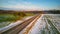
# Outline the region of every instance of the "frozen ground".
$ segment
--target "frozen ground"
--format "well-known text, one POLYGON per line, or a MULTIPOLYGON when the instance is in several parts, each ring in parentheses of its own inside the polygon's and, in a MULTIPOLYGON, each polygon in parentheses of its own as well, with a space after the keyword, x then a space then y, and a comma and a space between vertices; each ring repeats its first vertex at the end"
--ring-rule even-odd
POLYGON ((43 14, 43 16, 39 18, 36 22, 36 23, 33 28, 29 31, 29 34, 60 34, 60 14, 43 14))

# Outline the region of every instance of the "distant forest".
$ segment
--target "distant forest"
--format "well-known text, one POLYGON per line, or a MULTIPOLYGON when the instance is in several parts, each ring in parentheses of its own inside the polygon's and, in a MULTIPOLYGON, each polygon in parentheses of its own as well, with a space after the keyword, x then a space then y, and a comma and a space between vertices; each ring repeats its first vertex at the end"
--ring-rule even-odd
POLYGON ((60 14, 60 10, 51 10, 39 11, 20 11, 8 10, 0 10, 0 14, 7 13, 8 13, 12 14, 13 12, 13 14, 16 13, 22 12, 27 13, 33 13, 38 14, 36 13, 48 14, 60 14))

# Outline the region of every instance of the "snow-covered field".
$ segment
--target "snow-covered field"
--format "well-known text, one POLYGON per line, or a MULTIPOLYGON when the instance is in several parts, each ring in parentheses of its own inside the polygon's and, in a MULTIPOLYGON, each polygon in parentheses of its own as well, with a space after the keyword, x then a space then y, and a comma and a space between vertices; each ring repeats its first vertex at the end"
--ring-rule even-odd
POLYGON ((29 31, 29 34, 60 34, 60 14, 43 14, 43 16, 39 18, 36 22, 36 23, 33 28, 29 31))

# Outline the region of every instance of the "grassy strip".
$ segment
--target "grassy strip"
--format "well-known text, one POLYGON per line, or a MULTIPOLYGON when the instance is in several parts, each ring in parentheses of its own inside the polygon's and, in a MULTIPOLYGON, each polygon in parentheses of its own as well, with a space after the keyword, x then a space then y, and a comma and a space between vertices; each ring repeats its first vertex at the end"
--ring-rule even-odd
POLYGON ((0 23, 3 22, 10 21, 14 21, 22 19, 23 17, 32 16, 35 14, 28 13, 24 14, 25 13, 21 13, 19 14, 0 14, 0 23))
POLYGON ((13 23, 17 21, 18 20, 20 20, 24 17, 33 16, 33 14, 29 13, 17 13, 13 14, 0 14, 0 28, 4 27, 10 24, 11 23, 13 23))
POLYGON ((2 22, 11 21, 15 21, 20 18, 22 17, 18 16, 15 16, 11 14, 3 14, 1 15, 0 16, 0 24, 2 22))

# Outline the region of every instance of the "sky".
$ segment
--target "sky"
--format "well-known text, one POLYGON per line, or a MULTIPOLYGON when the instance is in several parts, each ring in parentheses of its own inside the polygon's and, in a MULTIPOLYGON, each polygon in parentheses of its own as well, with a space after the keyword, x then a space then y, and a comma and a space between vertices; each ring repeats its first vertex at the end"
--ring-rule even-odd
POLYGON ((0 9, 5 9, 9 8, 10 9, 23 10, 48 10, 55 9, 60 10, 60 0, 0 0, 0 9))

